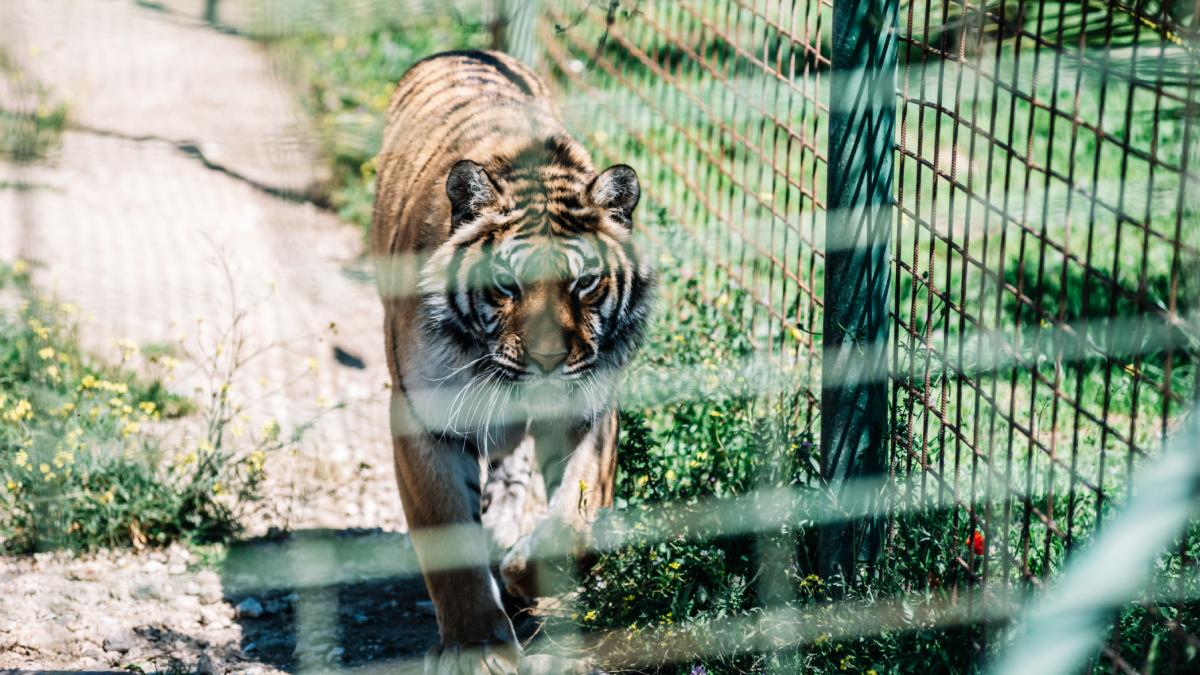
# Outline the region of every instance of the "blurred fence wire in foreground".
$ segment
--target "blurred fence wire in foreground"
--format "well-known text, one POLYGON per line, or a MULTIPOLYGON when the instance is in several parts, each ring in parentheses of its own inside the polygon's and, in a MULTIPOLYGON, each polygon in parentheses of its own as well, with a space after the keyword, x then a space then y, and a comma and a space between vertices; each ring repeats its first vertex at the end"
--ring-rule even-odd
MULTIPOLYGON (((761 572, 756 610, 681 629, 661 624, 636 633, 642 648, 609 649, 631 635, 593 629, 558 637, 610 668, 635 669, 732 653, 803 652, 803 646, 923 630, 953 636, 948 668, 1002 672, 1192 672, 1200 645, 1196 429, 1185 427, 1200 396, 1200 226, 1196 168, 1197 6, 1182 1, 917 0, 503 0, 479 8, 491 40, 538 68, 557 89, 564 116, 600 163, 636 165, 647 197, 638 227, 667 277, 659 333, 684 339, 704 316, 715 340, 733 345, 715 366, 708 358, 651 364, 630 372, 621 399, 627 410, 750 399, 754 421, 772 429, 768 437, 801 469, 791 476, 763 467, 748 491, 617 511, 597 524, 595 550, 760 536, 761 572), (841 589, 827 602, 805 601, 786 574, 840 574, 841 589), (795 550, 781 553, 766 542, 781 532, 795 533, 795 550)), ((322 553, 321 572, 305 571, 305 583, 318 586, 345 568, 382 577, 417 573, 411 550, 366 548, 322 553)), ((298 583, 269 575, 266 560, 246 561, 248 587, 298 583)), ((308 26, 303 3, 293 2, 285 16, 308 26)))

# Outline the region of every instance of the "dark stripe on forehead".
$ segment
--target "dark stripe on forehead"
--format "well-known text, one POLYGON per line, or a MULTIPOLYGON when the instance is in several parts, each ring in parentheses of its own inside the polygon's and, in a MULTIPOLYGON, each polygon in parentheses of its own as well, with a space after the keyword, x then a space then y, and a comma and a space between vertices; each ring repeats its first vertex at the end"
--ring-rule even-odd
POLYGON ((580 217, 567 213, 557 213, 551 212, 548 214, 550 222, 556 226, 573 234, 581 234, 589 232, 595 232, 598 228, 598 219, 591 217, 580 217))
POLYGON ((492 67, 521 90, 526 96, 532 96, 533 92, 528 82, 520 75, 514 71, 506 64, 493 55, 485 52, 472 50, 463 50, 442 53, 429 58, 457 57, 483 64, 492 67))

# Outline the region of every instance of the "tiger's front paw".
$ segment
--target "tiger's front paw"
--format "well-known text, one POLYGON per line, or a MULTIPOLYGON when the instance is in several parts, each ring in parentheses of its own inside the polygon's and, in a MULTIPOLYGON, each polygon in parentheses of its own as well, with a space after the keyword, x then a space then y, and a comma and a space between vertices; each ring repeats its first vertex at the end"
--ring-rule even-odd
POLYGON ((520 649, 516 645, 508 643, 472 645, 449 644, 435 646, 427 652, 424 662, 424 675, 517 675, 520 658, 520 649))
POLYGON ((517 597, 528 599, 556 595, 569 590, 575 586, 574 574, 569 561, 577 560, 586 549, 586 537, 565 524, 553 520, 549 520, 542 523, 532 534, 521 537, 505 556, 500 565, 500 572, 508 592, 517 597))
POLYGON ((523 535, 508 552, 503 559, 500 566, 500 570, 507 592, 515 597, 525 599, 531 599, 538 596, 537 564, 533 559, 533 542, 530 535, 523 535))

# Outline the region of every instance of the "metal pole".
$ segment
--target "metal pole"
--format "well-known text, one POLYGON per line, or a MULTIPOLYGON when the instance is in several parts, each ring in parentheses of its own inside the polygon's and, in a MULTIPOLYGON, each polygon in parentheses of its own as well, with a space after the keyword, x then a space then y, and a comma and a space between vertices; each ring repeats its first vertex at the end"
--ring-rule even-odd
MULTIPOLYGON (((834 0, 833 17, 826 236, 822 362, 821 473, 840 506, 849 514, 873 514, 878 504, 862 490, 843 491, 848 481, 883 477, 886 469, 886 449, 888 376, 887 327, 889 272, 889 240, 893 217, 892 181, 896 82, 898 0, 834 0)), ((824 577, 853 581, 858 563, 873 563, 881 552, 882 519, 874 514, 822 529, 819 536, 819 573, 824 577)))

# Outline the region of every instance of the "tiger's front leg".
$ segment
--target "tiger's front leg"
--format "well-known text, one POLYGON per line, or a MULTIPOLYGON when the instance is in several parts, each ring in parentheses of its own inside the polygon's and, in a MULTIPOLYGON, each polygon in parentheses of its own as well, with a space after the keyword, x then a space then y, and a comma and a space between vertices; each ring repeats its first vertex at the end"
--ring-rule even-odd
POLYGON ((393 421, 394 459, 403 507, 428 590, 436 609, 441 643, 426 656, 426 673, 504 675, 516 673, 520 651, 511 622, 501 606, 499 591, 489 566, 487 541, 480 523, 480 467, 476 454, 461 446, 462 441, 443 441, 433 438, 413 423, 402 394, 393 394, 393 421))
POLYGON ((613 503, 618 433, 618 412, 613 409, 600 415, 585 428, 574 428, 569 425, 551 423, 534 426, 535 450, 549 499, 547 514, 531 533, 522 537, 506 555, 501 565, 501 573, 508 592, 518 597, 529 598, 552 594, 557 589, 543 587, 546 576, 537 571, 545 568, 541 560, 566 550, 578 560, 584 556, 590 540, 590 530, 599 509, 610 507, 613 503))

